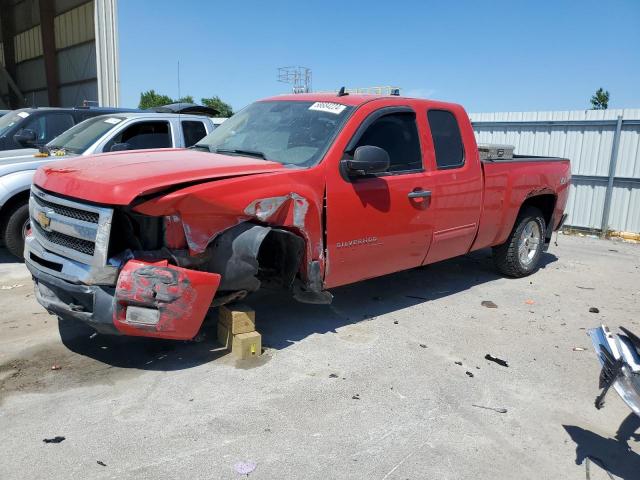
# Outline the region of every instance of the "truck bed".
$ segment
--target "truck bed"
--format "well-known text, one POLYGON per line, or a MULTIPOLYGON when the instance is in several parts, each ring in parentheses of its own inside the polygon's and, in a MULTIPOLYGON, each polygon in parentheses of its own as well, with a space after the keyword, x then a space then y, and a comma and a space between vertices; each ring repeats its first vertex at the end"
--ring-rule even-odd
MULTIPOLYGON (((472 250, 498 245, 505 241, 513 227, 521 205, 532 193, 557 197, 556 205, 564 207, 568 195, 571 175, 569 159, 555 157, 529 156, 514 155, 512 159, 484 160, 481 163, 484 179, 484 193, 483 206, 477 235, 472 250)), ((551 218, 546 220, 551 224, 551 229, 555 229, 563 212, 558 207, 551 218)))

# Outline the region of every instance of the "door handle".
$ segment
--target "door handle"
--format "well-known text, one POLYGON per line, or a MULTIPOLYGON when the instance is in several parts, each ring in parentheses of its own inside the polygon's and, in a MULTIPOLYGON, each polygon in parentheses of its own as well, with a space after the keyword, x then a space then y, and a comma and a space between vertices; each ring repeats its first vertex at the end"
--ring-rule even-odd
POLYGON ((412 199, 419 198, 431 197, 431 191, 427 190, 415 190, 408 193, 408 198, 412 199))

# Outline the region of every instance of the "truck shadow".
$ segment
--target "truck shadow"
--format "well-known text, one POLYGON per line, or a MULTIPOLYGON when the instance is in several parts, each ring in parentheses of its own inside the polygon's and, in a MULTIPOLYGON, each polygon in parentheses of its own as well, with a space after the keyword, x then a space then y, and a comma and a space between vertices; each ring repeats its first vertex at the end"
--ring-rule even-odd
MULTIPOLYGON (((256 328, 262 335, 263 348, 283 349, 311 335, 333 332, 342 327, 369 320, 381 315, 461 292, 475 286, 501 278, 496 272, 488 249, 424 267, 397 273, 333 289, 334 301, 332 305, 313 305, 297 303, 288 293, 262 291, 248 298, 247 302, 256 310, 256 328)), ((144 338, 95 335, 91 328, 80 323, 71 321, 59 321, 59 330, 62 342, 71 351, 117 367, 168 371, 189 368, 218 359, 227 353, 216 341, 216 325, 217 311, 211 310, 203 328, 204 339, 199 342, 168 341, 144 338)), ((541 269, 558 260, 553 254, 545 253, 541 260, 541 269)))
POLYGON ((11 254, 2 246, 1 248, 0 246, 0 264, 22 263, 23 263, 23 260, 17 258, 11 254))
MULTIPOLYGON (((620 425, 614 438, 607 438, 577 426, 569 425, 562 425, 576 445, 576 465, 581 465, 588 459, 617 478, 628 480, 637 479, 640 471, 640 455, 631 450, 630 441, 640 442, 640 417, 631 412, 620 425)), ((594 472, 594 467, 587 466, 590 470, 594 472)))

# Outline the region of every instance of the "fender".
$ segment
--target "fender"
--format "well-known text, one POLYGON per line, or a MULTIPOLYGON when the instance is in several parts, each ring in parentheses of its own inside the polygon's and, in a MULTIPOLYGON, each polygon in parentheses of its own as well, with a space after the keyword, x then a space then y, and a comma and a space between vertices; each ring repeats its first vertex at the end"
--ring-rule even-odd
POLYGON ((16 172, 0 177, 0 207, 4 206, 6 203, 18 194, 30 190, 35 170, 27 170, 25 171, 16 172))

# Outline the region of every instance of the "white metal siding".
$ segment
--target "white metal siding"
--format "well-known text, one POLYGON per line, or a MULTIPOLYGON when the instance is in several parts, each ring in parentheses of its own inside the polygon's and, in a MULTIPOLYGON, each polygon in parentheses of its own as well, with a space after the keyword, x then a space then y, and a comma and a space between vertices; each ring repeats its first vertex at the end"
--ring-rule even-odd
POLYGON ((16 63, 41 56, 43 55, 41 29, 40 24, 36 26, 18 34, 14 37, 15 59, 16 63))
POLYGON ((94 2, 89 2, 55 17, 54 21, 55 39, 56 49, 61 49, 93 40, 95 36, 94 25, 94 2))
MULTIPOLYGON (((483 122, 512 122, 614 120, 620 115, 625 120, 640 120, 640 109, 612 109, 607 110, 554 111, 540 112, 507 112, 470 114, 478 142, 485 143, 514 144, 516 154, 566 157, 571 159, 572 174, 598 176, 602 178, 582 179, 574 177, 567 205, 568 225, 597 229, 601 227, 604 203, 615 130, 615 125, 596 125, 592 126, 522 125, 517 124, 500 126, 483 125, 483 122)), ((640 232, 640 181, 626 182, 622 179, 616 179, 614 183, 609 220, 610 229, 620 231, 640 232)), ((640 179, 640 125, 626 125, 622 123, 615 176, 636 179, 640 179)))

